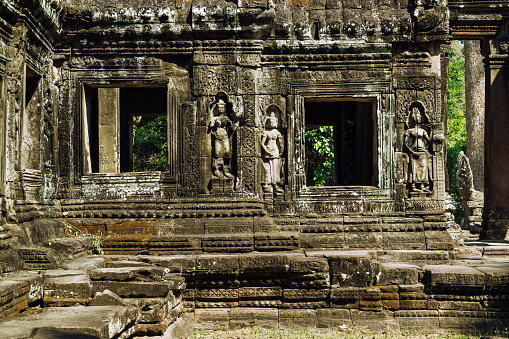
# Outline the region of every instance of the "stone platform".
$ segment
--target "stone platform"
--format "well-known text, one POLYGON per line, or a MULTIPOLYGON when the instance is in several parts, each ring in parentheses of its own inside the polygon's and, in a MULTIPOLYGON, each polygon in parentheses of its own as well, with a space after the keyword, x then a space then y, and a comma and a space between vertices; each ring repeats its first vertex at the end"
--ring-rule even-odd
POLYGON ((408 331, 433 330, 476 333, 496 329, 507 332, 509 325, 509 244, 505 242, 482 242, 467 240, 465 245, 452 251, 390 250, 327 250, 307 249, 291 252, 177 255, 165 256, 141 255, 119 255, 85 256, 61 262, 58 270, 26 271, 5 275, 0 283, 1 293, 0 317, 8 319, 0 321, 0 335, 6 331, 14 338, 51 338, 54 333, 67 332, 80 333, 85 338, 120 338, 162 336, 172 338, 170 333, 189 333, 190 321, 197 328, 223 330, 255 325, 279 329, 353 327, 379 331, 387 329, 408 331), (69 321, 60 321, 65 316, 69 321))

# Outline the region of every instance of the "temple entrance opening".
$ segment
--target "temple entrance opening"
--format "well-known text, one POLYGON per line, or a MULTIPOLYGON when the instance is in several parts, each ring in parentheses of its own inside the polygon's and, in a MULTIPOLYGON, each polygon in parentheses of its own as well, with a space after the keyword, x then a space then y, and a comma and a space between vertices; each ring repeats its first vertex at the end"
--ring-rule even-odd
POLYGON ((306 161, 306 186, 371 186, 376 185, 375 155, 375 114, 373 101, 358 101, 318 98, 314 98, 305 100, 306 161))

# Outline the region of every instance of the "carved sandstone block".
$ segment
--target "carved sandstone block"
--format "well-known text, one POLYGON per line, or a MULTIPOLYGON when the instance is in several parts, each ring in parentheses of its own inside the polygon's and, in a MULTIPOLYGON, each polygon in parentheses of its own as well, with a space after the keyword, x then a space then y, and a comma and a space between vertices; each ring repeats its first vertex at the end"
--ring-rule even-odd
POLYGON ((220 309, 196 309, 194 312, 194 321, 197 328, 201 328, 207 330, 225 330, 229 329, 230 313, 230 308, 222 308, 220 309))
POLYGON ((352 323, 350 315, 350 311, 345 309, 317 309, 316 312, 317 324, 317 328, 327 328, 336 329, 339 327, 346 325, 347 327, 351 327, 352 323))
POLYGON ((426 250, 426 244, 424 232, 383 232, 383 248, 387 250, 426 250))
POLYGON ((324 234, 306 233, 302 233, 300 236, 302 247, 315 248, 345 248, 347 245, 345 241, 345 233, 341 232, 342 233, 328 233, 324 234))
POLYGON ((12 315, 20 312, 28 307, 28 300, 29 285, 27 282, 19 281, 13 281, 5 280, 0 283, 0 318, 8 317, 12 315))
POLYGON ((476 267, 476 269, 482 272, 486 275, 486 289, 493 292, 501 293, 509 284, 509 269, 504 267, 476 267))
POLYGON ((82 271, 71 271, 56 270, 46 272, 44 279, 44 306, 71 306, 77 304, 87 304, 91 297, 92 293, 92 289, 88 275, 82 271))
POLYGON ((353 253, 355 254, 348 254, 334 255, 329 258, 330 272, 332 276, 331 281, 332 285, 338 284, 341 286, 352 286, 363 287, 371 285, 374 278, 374 273, 370 255, 359 253, 360 254, 353 253))
POLYGON ((406 331, 418 331, 427 330, 431 328, 439 328, 439 319, 437 310, 428 310, 424 311, 416 310, 403 310, 401 311, 397 311, 393 314, 395 318, 398 322, 401 330, 406 331))
POLYGON ((95 281, 92 285, 92 292, 101 292, 107 289, 121 297, 132 298, 146 298, 161 297, 166 298, 172 289, 174 284, 170 282, 128 282, 106 281, 95 281))
POLYGON ((220 271, 229 272, 238 271, 239 267, 239 260, 238 256, 234 255, 201 255, 197 257, 196 268, 197 270, 212 271, 220 271))
MULTIPOLYGON (((345 232, 344 238, 345 243, 348 248, 353 249, 366 249, 383 248, 383 237, 382 232, 377 233, 365 232, 345 232)), ((381 224, 380 229, 381 231, 381 224)))
POLYGON ((91 280, 122 281, 161 281, 163 274, 163 269, 155 267, 120 267, 116 268, 100 268, 89 271, 90 278, 91 280))
POLYGON ((329 295, 329 289, 283 289, 283 300, 286 301, 301 300, 305 301, 310 300, 310 301, 319 300, 326 300, 329 295))
POLYGON ((245 271, 261 271, 259 270, 267 271, 284 272, 288 272, 290 267, 290 260, 291 256, 284 254, 258 254, 254 255, 244 255, 239 258, 240 270, 245 271))
POLYGON ((326 258, 293 256, 295 257, 291 257, 291 264, 290 271, 293 272, 329 272, 329 267, 328 262, 326 258))
POLYGON ((293 329, 316 328, 316 310, 308 309, 279 309, 279 329, 293 329))
POLYGON ((377 332, 389 329, 395 330, 399 330, 399 325, 391 315, 390 311, 382 311, 378 312, 364 311, 352 309, 350 310, 352 322, 354 327, 368 329, 371 331, 377 332))
POLYGON ((279 286, 272 287, 243 287, 239 288, 239 297, 242 299, 258 299, 281 298, 283 295, 282 288, 279 286))
POLYGON ((419 275, 418 272, 418 266, 403 264, 383 263, 379 265, 380 272, 377 276, 377 285, 388 285, 393 284, 397 285, 406 284, 417 284, 419 275))
POLYGON ((467 293, 474 294, 478 294, 482 293, 486 281, 486 277, 484 273, 472 267, 445 265, 430 265, 422 267, 426 270, 426 278, 430 284, 431 292, 435 294, 445 293, 446 294, 463 294, 467 293))
POLYGON ((206 300, 215 301, 216 299, 221 300, 234 300, 238 299, 238 289, 196 289, 196 299, 202 300, 206 300))
POLYGON ((331 307, 343 308, 346 309, 357 308, 359 303, 359 296, 360 292, 358 287, 333 287, 330 293, 331 307))
POLYGON ((230 329, 235 329, 252 326, 258 326, 266 328, 278 328, 279 315, 278 309, 274 308, 232 308, 230 314, 230 329))
POLYGON ((473 332, 482 330, 486 328, 488 324, 487 317, 487 312, 483 311, 464 311, 442 310, 438 310, 439 314, 440 328, 445 329, 451 329, 460 330, 467 332, 473 332))

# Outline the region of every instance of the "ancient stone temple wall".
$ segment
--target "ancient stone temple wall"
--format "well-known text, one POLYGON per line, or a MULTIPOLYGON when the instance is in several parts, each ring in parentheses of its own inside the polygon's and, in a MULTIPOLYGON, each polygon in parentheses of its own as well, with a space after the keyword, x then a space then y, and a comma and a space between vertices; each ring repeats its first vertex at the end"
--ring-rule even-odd
MULTIPOLYGON (((260 247, 290 249, 298 247, 305 216, 334 216, 339 226, 347 216, 353 224, 374 224, 365 230, 379 232, 386 223, 418 225, 414 243, 426 248, 427 231, 436 230, 444 234, 444 115, 442 109, 442 46, 448 38, 448 10, 442 2, 355 3, 344 1, 264 2, 173 3, 151 8, 142 2, 129 3, 129 9, 105 7, 101 2, 80 2, 68 7, 64 28, 55 45, 56 71, 60 80, 59 123, 60 184, 57 193, 68 223, 100 231, 134 218, 133 228, 113 236, 137 234, 136 227, 145 227, 142 236, 117 245, 145 249, 153 240, 161 251, 194 251, 209 250, 248 251, 260 247), (122 145, 130 127, 122 127, 125 115, 134 114, 166 114, 168 121, 168 171, 138 173, 121 166, 130 153, 122 145), (334 187, 315 187, 306 182, 305 126, 334 124, 337 161, 334 187), (122 93, 140 93, 138 102, 128 103, 122 93), (143 100, 161 105, 157 112, 143 106, 143 100), (101 226, 91 218, 102 218, 101 226), (239 241, 244 245, 228 249, 239 241), (264 239, 257 244, 257 233, 264 239)), ((321 231, 344 239, 344 233, 356 229, 349 226, 330 228, 318 221, 305 246, 344 248, 344 241, 321 244, 321 231)), ((388 231, 407 232, 409 226, 386 227, 388 231)), ((374 242, 384 248, 381 232, 374 242)))
POLYGON ((507 68, 509 26, 504 16, 508 1, 382 0, 202 1, 126 0, 0 1, 0 274, 20 269, 46 271, 44 276, 11 275, 12 281, 0 282, 1 306, 8 310, 0 316, 16 314, 29 307, 29 287, 41 290, 31 302, 47 308, 40 313, 57 312, 49 306, 89 305, 76 312, 104 302, 117 305, 104 311, 113 320, 123 317, 122 328, 108 336, 162 333, 187 307, 200 325, 215 321, 213 328, 234 328, 261 313, 274 327, 361 325, 372 320, 374 329, 390 327, 414 330, 432 327, 459 330, 473 323, 484 328, 501 322, 506 328, 507 268, 487 266, 488 256, 507 252, 482 248, 483 259, 471 267, 451 265, 457 250, 447 230, 445 211, 445 137, 448 52, 451 38, 482 38, 487 72, 487 98, 486 207, 483 235, 504 238, 507 230, 506 128, 507 68), (134 169, 135 137, 143 118, 164 120, 163 165, 150 172, 134 169), (314 186, 311 156, 324 161, 310 150, 305 131, 319 128, 333 131, 327 142, 334 146, 334 169, 325 186, 314 186), (100 238, 104 257, 88 257, 94 244, 91 235, 100 238), (137 317, 149 304, 155 312, 137 317), (96 295, 107 288, 118 295, 96 295), (87 233, 86 237, 55 239, 87 233))
MULTIPOLYGON (((498 60, 505 47, 500 14, 472 15, 483 6, 472 2, 446 4, 440 1, 347 2, 339 1, 177 3, 118 2, 116 9, 101 2, 75 1, 64 6, 59 2, 29 6, 2 2, 6 14, 2 32, 1 129, 1 194, 5 239, 19 239, 22 244, 40 243, 59 234, 61 227, 55 216, 86 230, 111 234, 112 245, 135 253, 149 250, 152 242, 159 252, 241 251, 317 247, 342 248, 373 246, 385 249, 395 239, 408 248, 452 248, 444 225, 444 135, 447 56, 451 20, 455 37, 495 38, 503 42, 489 60, 498 60), (135 116, 165 116, 167 121, 167 163, 164 171, 136 172, 132 167, 135 116), (335 166, 331 186, 321 187, 311 185, 305 137, 306 125, 334 128, 335 166), (45 219, 46 227, 33 224, 35 219, 45 219)), ((491 184, 488 204, 499 204, 494 189, 491 184)))
POLYGON ((0 39, 0 161, 1 236, 0 245, 6 258, 1 270, 12 270, 17 258, 9 249, 20 245, 43 244, 49 239, 57 236, 62 233, 61 226, 51 221, 43 222, 38 226, 31 223, 34 219, 52 217, 52 211, 56 210, 54 201, 57 182, 58 168, 55 163, 58 156, 55 129, 57 123, 58 81, 53 63, 53 34, 60 26, 63 4, 55 2, 43 6, 35 3, 29 6, 16 2, 2 1, 0 5, 2 15, 0 39))

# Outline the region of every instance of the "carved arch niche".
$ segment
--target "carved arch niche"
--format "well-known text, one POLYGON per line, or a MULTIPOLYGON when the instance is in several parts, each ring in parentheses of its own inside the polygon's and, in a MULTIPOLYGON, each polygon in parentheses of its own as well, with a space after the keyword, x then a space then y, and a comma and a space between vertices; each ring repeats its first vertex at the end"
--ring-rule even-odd
POLYGON ((274 199, 278 201, 282 201, 287 187, 286 169, 287 149, 287 138, 286 134, 287 126, 287 121, 283 109, 276 104, 269 104, 263 111, 262 121, 263 127, 260 139, 260 150, 261 174, 260 181, 264 196, 264 200, 270 200, 274 199))
POLYGON ((235 180, 237 169, 236 135, 237 127, 236 115, 233 111, 233 105, 227 94, 223 92, 218 92, 214 97, 213 101, 208 107, 207 134, 210 139, 210 146, 211 172, 209 189, 212 194, 232 193, 235 180))
POLYGON ((397 79, 396 84, 396 142, 395 165, 395 176, 396 188, 399 196, 412 199, 416 201, 424 199, 443 200, 445 192, 445 185, 444 134, 443 119, 440 90, 440 83, 433 77, 410 77, 397 79), (416 123, 415 116, 416 111, 420 117, 420 121, 416 123))

